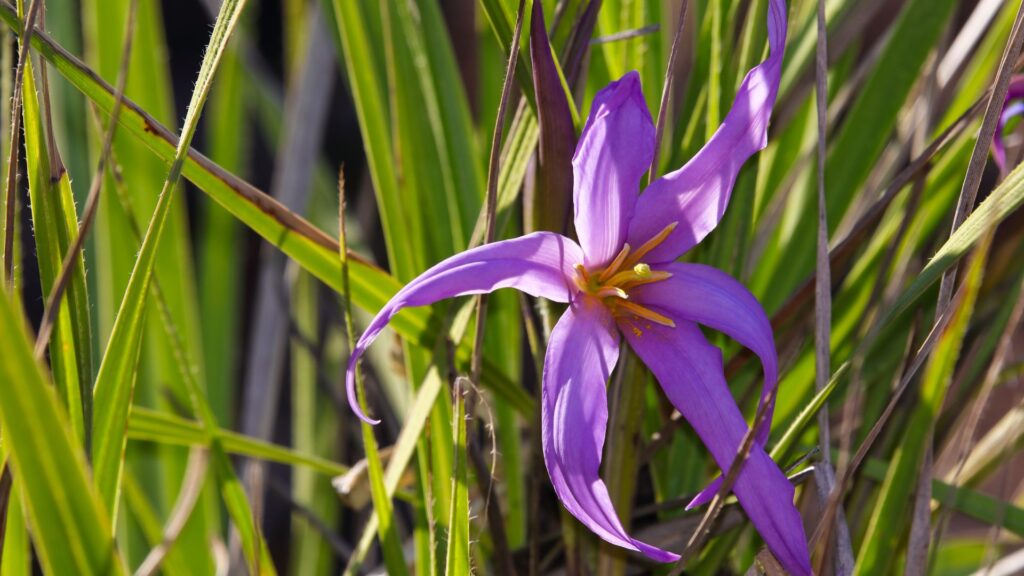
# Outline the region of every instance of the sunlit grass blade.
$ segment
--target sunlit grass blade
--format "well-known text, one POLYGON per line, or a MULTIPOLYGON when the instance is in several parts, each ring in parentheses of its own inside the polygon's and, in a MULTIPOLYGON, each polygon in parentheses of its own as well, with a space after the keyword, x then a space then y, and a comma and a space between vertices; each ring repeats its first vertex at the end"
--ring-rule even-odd
POLYGON ((352 90, 367 152, 367 158, 380 212, 381 222, 384 229, 389 259, 394 275, 399 279, 410 280, 424 265, 416 260, 422 249, 414 249, 415 242, 419 241, 422 247, 423 238, 416 237, 418 226, 406 221, 411 215, 403 206, 394 153, 391 147, 391 121, 386 106, 388 101, 382 79, 377 72, 378 67, 372 65, 376 58, 368 34, 369 30, 364 13, 367 8, 357 3, 335 0, 334 5, 342 41, 344 61, 352 83, 352 90))
MULTIPOLYGON (((26 62, 24 73, 23 105, 26 160, 35 245, 42 289, 45 293, 51 289, 58 275, 63 257, 77 232, 77 219, 73 198, 57 153, 50 148, 56 144, 48 141, 47 119, 41 98, 48 98, 48 94, 39 92, 39 85, 31 62, 26 62)), ((88 301, 84 283, 84 268, 80 254, 66 304, 58 313, 50 353, 52 372, 60 397, 68 412, 75 435, 81 445, 86 445, 88 421, 83 402, 83 391, 90 390, 92 366, 88 301)))
POLYGON ((917 401, 912 409, 901 440, 884 482, 857 560, 857 574, 875 574, 890 571, 906 526, 908 502, 913 501, 912 492, 917 483, 916 479, 919 474, 932 475, 932 469, 922 469, 922 459, 932 437, 931 431, 940 412, 973 314, 992 237, 991 231, 975 253, 957 298, 949 312, 952 316, 937 343, 920 382, 920 389, 917 401))
MULTIPOLYGON (((439 227, 415 216, 429 211, 447 203, 431 195, 444 189, 420 189, 418 179, 439 182, 439 160, 421 159, 410 148, 435 147, 418 105, 400 95, 396 83, 410 73, 410 54, 406 45, 396 41, 391 2, 374 6, 335 0, 333 4, 341 36, 343 56, 366 150, 391 270, 399 280, 407 281, 426 268, 429 262, 448 255, 453 249, 449 231, 444 229, 445 214, 439 227), (375 18, 374 9, 379 10, 380 32, 378 38, 373 37, 375 18), (373 45, 383 45, 383 61, 379 60, 373 45)), ((420 441, 422 469, 429 454, 432 474, 422 473, 433 480, 434 503, 424 492, 420 500, 434 507, 438 526, 442 531, 447 521, 448 475, 450 471, 449 415, 445 403, 438 402, 430 424, 434 433, 420 441)), ((380 518, 380 537, 389 571, 404 569, 394 525, 389 519, 390 507, 378 479, 373 481, 374 506, 380 518)), ((421 379, 431 361, 431 354, 404 345, 404 358, 409 380, 414 383, 421 379)), ((375 476, 373 451, 377 449, 371 433, 363 427, 364 449, 371 466, 371 477, 375 476)), ((421 534, 435 529, 419 515, 417 531, 421 534)), ((418 561, 426 562, 422 549, 418 561)))
MULTIPOLYGON (((96 220, 86 252, 94 294, 97 347, 101 350, 108 341, 142 241, 140 232, 152 216, 175 149, 172 145, 165 160, 151 154, 120 126, 115 136, 99 198, 96 220)), ((131 401, 137 404, 168 407, 168 394, 181 400, 185 395, 180 363, 202 380, 203 364, 198 302, 186 203, 173 202, 153 262, 154 275, 162 279, 160 303, 148 292, 138 365, 138 381, 131 401), (168 319, 175 333, 180 334, 185 354, 176 354, 164 325, 168 319)), ((165 22, 173 21, 158 4, 133 0, 81 0, 76 21, 82 37, 81 52, 96 72, 94 78, 112 81, 121 75, 129 31, 133 48, 125 72, 127 79, 125 93, 160 121, 177 125, 181 118, 176 110, 165 22), (128 22, 132 1, 137 5, 130 31, 128 22)), ((174 503, 186 465, 186 452, 178 448, 159 446, 153 458, 132 450, 126 453, 125 463, 138 476, 155 508, 166 514, 174 503)), ((214 561, 207 542, 217 530, 219 510, 204 508, 200 518, 188 522, 175 547, 188 553, 195 571, 211 573, 214 561)), ((90 149, 93 167, 99 162, 103 137, 112 107, 93 106, 85 97, 83 121, 91 128, 90 149)), ((136 530, 117 530, 130 565, 139 563, 149 546, 136 530)))
MULTIPOLYGON (((132 408, 128 431, 129 439, 136 441, 147 441, 182 446, 202 445, 208 443, 207 434, 203 423, 137 406, 132 408)), ((307 468, 320 474, 335 476, 344 474, 349 470, 345 466, 316 456, 259 440, 225 429, 218 428, 212 431, 213 435, 222 445, 226 452, 307 468)))
POLYGON ((32 572, 33 557, 26 518, 20 498, 12 493, 9 501, 7 513, 7 524, 4 536, 3 558, 0 562, 0 576, 30 576, 32 572))
POLYGON ((453 418, 452 427, 454 435, 453 440, 454 468, 451 478, 451 493, 447 540, 446 566, 445 573, 450 575, 455 574, 467 574, 471 572, 470 559, 469 507, 466 431, 466 415, 465 394, 469 391, 462 388, 468 385, 468 380, 461 378, 456 380, 453 392, 453 418))
MULTIPOLYGON (((333 289, 340 292, 340 265, 337 261, 337 243, 300 216, 286 209, 273 199, 246 182, 227 172, 192 149, 183 166, 183 175, 258 234, 290 256, 333 289)), ((73 84, 104 111, 108 113, 114 103, 113 89, 79 61, 40 33, 33 36, 33 47, 73 84)), ((402 285, 379 268, 357 257, 352 257, 352 298, 355 305, 375 313, 402 285)), ((171 163, 178 139, 166 128, 131 101, 127 99, 121 117, 121 128, 142 142, 161 160, 171 163)), ((436 331, 441 319, 426 309, 404 309, 389 325, 409 341, 431 349, 436 342, 436 331)), ((526 417, 534 408, 532 398, 495 368, 491 362, 484 362, 483 384, 505 399, 526 417)), ((502 190, 510 190, 509 196, 503 198, 512 204, 518 181, 522 181, 536 137, 534 131, 533 144, 524 147, 509 182, 502 185, 502 190)), ((15 30, 18 22, 14 8, 2 0, 0 4, 0 20, 15 30)), ((468 363, 468 345, 459 347, 459 363, 468 363)), ((127 228, 120 233, 127 237, 132 233, 127 228)))
POLYGON ((129 409, 133 392, 137 358, 131 352, 142 338, 143 319, 156 253, 172 204, 175 188, 213 78, 228 39, 245 5, 245 0, 236 0, 223 3, 194 91, 176 153, 141 248, 111 333, 111 337, 101 363, 95 386, 96 439, 92 459, 97 485, 108 510, 116 514, 120 493, 120 485, 129 409))
MULTIPOLYGON (((949 18, 955 4, 954 0, 913 0, 904 6, 878 59, 830 143, 825 187, 829 195, 829 229, 834 232, 877 164, 878 158, 893 135, 892 131, 912 89, 917 83, 919 74, 949 18)), ((789 293, 806 273, 813 269, 815 228, 809 204, 804 203, 792 229, 780 230, 782 245, 779 252, 784 255, 787 265, 774 267, 769 301, 789 293)))
MULTIPOLYGON (((1024 510, 1012 503, 1000 500, 984 493, 974 490, 952 486, 935 479, 932 484, 933 498, 943 506, 949 506, 954 510, 990 526, 1000 526, 1019 537, 1024 537, 1024 510)), ((867 459, 862 468, 865 476, 877 481, 884 481, 892 464, 873 459, 867 459)))
MULTIPOLYGON (((123 492, 125 503, 125 508, 130 511, 132 518, 138 526, 142 536, 149 547, 157 547, 163 540, 163 532, 161 523, 157 514, 141 486, 131 470, 126 470, 123 479, 123 492)), ((189 550, 184 550, 185 546, 175 546, 163 560, 162 567, 165 573, 171 575, 184 575, 196 572, 198 568, 194 557, 187 556, 189 550)))
MULTIPOLYGON (((324 402, 318 384, 318 376, 320 355, 311 344, 318 339, 318 319, 322 312, 318 302, 318 285, 307 272, 298 272, 292 288, 292 315, 296 334, 291 340, 291 372, 292 444, 298 453, 314 454, 335 452, 333 446, 339 443, 339 423, 332 403, 324 402)), ((290 574, 323 574, 330 570, 331 552, 327 544, 303 517, 293 516, 291 523, 291 543, 290 574)), ((313 511, 329 525, 337 523, 339 503, 329 484, 312 468, 294 466, 292 472, 291 498, 313 511)), ((225 441, 225 450, 232 449, 225 441)))
MULTIPOLYGON (((407 568, 393 512, 393 506, 384 482, 381 460, 373 425, 363 419, 360 424, 363 447, 369 473, 371 496, 374 510, 379 520, 375 526, 381 546, 385 564, 389 573, 399 575, 407 573, 407 568)), ((354 322, 352 316, 352 305, 349 279, 349 262, 345 221, 344 175, 339 178, 339 249, 338 254, 342 269, 342 290, 345 337, 348 350, 351 351, 355 346, 354 322)), ((364 382, 358 364, 355 373, 357 401, 361 410, 366 414, 368 409, 364 382)), ((361 560, 353 556, 346 568, 346 572, 357 566, 361 560)), ((423 443, 417 442, 422 454, 423 443)))
POLYGON ((431 242, 431 249, 426 252, 430 263, 466 247, 476 215, 479 211, 484 187, 479 148, 470 121, 469 106, 438 8, 433 2, 421 2, 417 12, 410 2, 392 0, 384 14, 393 21, 385 29, 385 41, 390 43, 396 79, 415 78, 419 81, 393 92, 394 128, 397 132, 397 144, 402 168, 407 172, 401 179, 407 186, 417 190, 420 212, 418 219, 431 224, 424 229, 431 242))
MULTIPOLYGON (((234 393, 233 385, 237 380, 235 365, 240 308, 237 296, 241 287, 240 279, 241 265, 238 258, 240 227, 231 214, 215 202, 204 202, 199 226, 197 256, 199 264, 199 307, 201 311, 202 337, 208 396, 213 411, 220 424, 231 424, 234 393)), ((244 158, 249 147, 250 125, 246 117, 246 106, 239 103, 247 100, 248 87, 237 41, 231 41, 226 49, 211 93, 207 118, 210 123, 208 134, 210 157, 227 170, 237 173, 244 168, 244 158)))
MULTIPOLYGON (((403 475, 413 456, 419 440, 424 432, 428 417, 439 396, 444 384, 435 368, 429 374, 417 391, 416 397, 406 417, 405 424, 395 443, 384 474, 385 496, 390 499, 394 497, 403 475)), ((362 528, 362 532, 351 558, 345 569, 344 574, 350 576, 357 574, 369 550, 378 531, 380 518, 375 512, 362 528)))
POLYGON ((935 253, 910 285, 904 290, 888 312, 887 318, 891 319, 903 312, 940 278, 942 274, 974 247, 983 238, 984 234, 1000 223, 1024 203, 1024 168, 1018 166, 985 200, 981 202, 964 222, 935 253))
POLYGON ((50 384, 33 358, 27 332, 19 311, 15 309, 7 294, 0 298, 0 330, 6 335, 4 361, 0 363, 0 413, 5 445, 9 446, 16 479, 15 486, 25 505, 37 553, 45 571, 52 574, 123 574, 124 567, 115 547, 110 520, 89 477, 81 446, 77 440, 50 384))

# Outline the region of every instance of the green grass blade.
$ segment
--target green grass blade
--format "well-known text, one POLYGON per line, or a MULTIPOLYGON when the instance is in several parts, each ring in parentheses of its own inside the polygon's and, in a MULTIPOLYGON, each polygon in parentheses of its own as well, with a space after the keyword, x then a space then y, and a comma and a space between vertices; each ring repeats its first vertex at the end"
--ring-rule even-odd
MULTIPOLYGON (((338 419, 334 417, 332 404, 323 402, 318 385, 318 353, 309 343, 317 341, 318 319, 322 312, 317 302, 318 286, 309 273, 299 272, 292 288, 292 315, 297 335, 291 339, 291 366, 292 444, 297 452, 309 454, 328 453, 340 442, 338 419), (325 447, 323 439, 329 439, 325 447)), ((295 574, 323 574, 331 571, 331 551, 322 537, 309 524, 307 520, 296 515, 292 517, 290 537, 291 550, 289 572, 295 574)), ((338 499, 332 492, 330 485, 313 468, 296 466, 292 470, 292 482, 291 493, 294 500, 312 510, 329 525, 337 523, 338 499)), ((225 450, 230 449, 225 442, 225 450)))
MULTIPOLYGON (((206 202, 203 207, 199 235, 199 307, 201 311, 202 337, 208 396, 213 411, 219 422, 226 425, 232 422, 233 386, 238 377, 235 366, 240 307, 237 296, 240 292, 241 265, 238 258, 240 227, 230 213, 215 202, 206 202)), ((230 42, 222 59, 220 70, 210 96, 207 135, 212 159, 229 171, 240 172, 250 139, 250 125, 246 117, 247 82, 236 42, 230 42)))
MULTIPOLYGON (((256 439, 228 430, 218 428, 213 431, 213 435, 228 453, 267 460, 293 466, 300 466, 324 475, 335 476, 347 473, 349 468, 341 464, 324 459, 320 457, 256 439)), ((137 406, 132 408, 128 432, 130 440, 147 441, 183 446, 194 446, 208 443, 207 432, 204 428, 204 424, 153 410, 137 406)))
MULTIPOLYGON (((416 397, 406 418, 405 424, 394 445, 384 476, 385 495, 390 499, 394 497, 402 477, 411 460, 421 437, 424 433, 428 417, 439 396, 444 384, 435 368, 429 374, 417 391, 416 397)), ((352 576, 357 574, 378 530, 379 518, 375 512, 367 521, 363 528, 363 532, 344 572, 345 576, 352 576)))
POLYGON ((889 572, 897 555, 897 548, 902 540, 908 516, 907 503, 913 500, 913 491, 918 474, 932 474, 930 469, 921 470, 922 459, 932 437, 931 431, 940 412, 960 354, 962 344, 973 314, 975 302, 982 283, 982 276, 992 236, 988 235, 986 240, 975 254, 961 288, 961 294, 949 309, 952 316, 936 345, 921 380, 919 396, 910 414, 909 421, 903 429, 902 437, 885 479, 857 560, 857 574, 864 575, 889 572))
POLYGON ((34 361, 26 329, 19 314, 6 294, 0 300, 0 330, 6 335, 4 361, 0 363, 0 413, 5 443, 10 449, 17 489, 26 507, 36 549, 45 572, 52 574, 120 574, 125 571, 112 539, 111 523, 89 478, 83 453, 50 385, 44 376, 42 368, 34 361))
MULTIPOLYGON (((153 264, 154 276, 161 279, 159 302, 152 291, 146 295, 143 343, 137 363, 139 380, 133 394, 132 403, 174 409, 167 396, 181 400, 186 396, 182 367, 203 381, 202 335, 186 203, 174 201, 170 208, 153 264), (178 352, 172 344, 167 323, 183 343, 178 352)), ((97 349, 108 342, 142 242, 142 232, 153 214, 175 149, 171 146, 165 159, 152 154, 121 126, 115 136, 92 233, 92 250, 87 249, 96 302, 97 349)), ((176 112, 163 10, 158 3, 137 2, 131 59, 127 74, 126 94, 161 122, 179 125, 181 116, 176 112)), ((126 37, 130 0, 81 0, 76 21, 82 28, 84 54, 96 72, 93 77, 112 81, 120 74, 126 37)), ((169 513, 177 496, 186 466, 186 450, 160 446, 152 457, 133 450, 126 455, 126 466, 132 468, 159 513, 169 513)), ((207 542, 218 531, 218 511, 204 506, 178 537, 176 548, 187 552, 196 573, 212 573, 214 560, 207 542)), ((86 97, 87 120, 92 129, 92 164, 98 163, 104 120, 112 108, 91 105, 86 97)), ((140 562, 147 549, 147 542, 137 530, 117 530, 130 566, 140 562)))
POLYGON ((995 227, 1024 203, 1024 168, 1018 166, 985 200, 981 202, 965 221, 936 252, 909 286, 903 291, 886 316, 886 320, 890 320, 906 311, 948 269, 973 248, 986 232, 995 227))
POLYGON ((223 4, 209 44, 190 104, 177 150, 133 270, 111 333, 111 337, 100 366, 95 387, 96 438, 92 460, 97 486, 105 504, 115 517, 118 505, 129 408, 133 392, 137 358, 131 352, 142 338, 143 316, 157 249, 171 208, 175 190, 190 143, 198 124, 198 119, 209 92, 211 83, 227 41, 245 5, 245 0, 229 0, 223 4))
MULTIPOLYGON (((27 60, 24 71, 23 107, 26 159, 34 239, 42 289, 45 294, 50 291, 60 270, 63 257, 77 233, 77 218, 70 186, 62 185, 66 180, 66 174, 60 173, 61 167, 50 165, 59 155, 52 155, 47 137, 46 121, 32 65, 27 60)), ((77 440, 82 445, 86 444, 87 430, 86 413, 83 409, 83 390, 89 390, 91 382, 91 338, 89 325, 87 296, 84 292, 84 265, 79 257, 68 292, 67 306, 61 306, 56 319, 50 349, 51 368, 58 393, 67 411, 77 440)))
POLYGON ((386 106, 388 100, 376 66, 367 66, 376 60, 361 3, 333 0, 342 41, 344 61, 349 76, 376 196, 386 240, 388 257, 395 276, 408 281, 423 268, 423 263, 416 263, 416 255, 422 251, 414 249, 415 231, 419 228, 412 222, 408 222, 409 211, 404 208, 397 174, 395 168, 397 164, 391 146, 391 128, 386 106), (398 230, 402 233, 387 233, 398 230))
MULTIPOLYGON (((932 485, 933 498, 942 505, 947 505, 956 511, 991 526, 1001 526, 1018 537, 1024 537, 1024 509, 981 492, 965 488, 960 488, 935 480, 932 485)), ((875 459, 867 459, 862 466, 863 475, 877 481, 883 481, 892 465, 875 459)))
POLYGON ((445 574, 452 575, 470 574, 470 557, 469 506, 466 428, 465 393, 463 389, 469 381, 461 378, 456 380, 453 396, 453 416, 452 427, 454 434, 453 440, 454 466, 451 482, 451 499, 449 515, 445 574))
POLYGON ((223 501, 239 533, 246 559, 251 573, 269 576, 276 574, 273 564, 269 556, 269 550, 261 535, 259 528, 255 523, 244 488, 235 473, 231 462, 219 441, 215 440, 210 443, 211 453, 211 463, 216 473, 223 501))
POLYGON ((4 539, 3 559, 0 565, 0 576, 30 576, 32 572, 32 557, 31 544, 28 532, 26 520, 20 498, 14 497, 9 500, 7 514, 7 524, 4 539))
MULTIPOLYGON (((183 166, 183 175, 255 232, 276 246, 333 289, 340 292, 340 265, 337 261, 337 243, 303 218, 287 210, 273 199, 246 182, 234 176, 192 149, 183 166)), ((109 112, 114 102, 113 89, 82 63, 40 33, 32 37, 33 47, 104 112, 109 112)), ((379 268, 354 256, 351 260, 352 300, 355 305, 375 313, 401 288, 401 284, 379 268)), ((164 162, 172 162, 178 140, 170 131, 127 98, 120 119, 122 129, 141 141, 164 162)), ((436 342, 436 332, 441 319, 426 308, 404 309, 389 325, 410 342, 432 349, 436 342)), ((489 361, 484 362, 483 384, 512 405, 525 418, 530 419, 534 407, 533 399, 519 386, 510 380, 489 361)), ((512 205, 536 142, 536 124, 534 120, 515 154, 515 167, 501 183, 501 190, 509 192, 500 196, 499 207, 512 205)), ((5 0, 0 0, 0 19, 12 29, 17 29, 18 21, 15 11, 5 0)), ((469 346, 464 344, 457 349, 460 366, 468 366, 469 346)), ((126 228, 122 233, 127 237, 132 233, 126 228)))
MULTIPOLYGON (((912 0, 904 6, 878 59, 830 143, 827 162, 826 187, 828 194, 829 231, 834 231, 861 191, 885 146, 892 138, 898 117, 919 77, 919 73, 945 27, 956 3, 952 0, 912 0)), ((816 221, 812 216, 813 202, 804 202, 797 210, 795 226, 779 230, 782 244, 778 252, 788 263, 784 266, 775 266, 772 272, 768 297, 769 305, 790 292, 805 274, 813 270, 816 221)), ((806 189, 809 179, 800 184, 806 189)))
MULTIPOLYGON (((502 504, 509 547, 514 550, 526 543, 527 512, 528 507, 526 469, 524 463, 525 450, 521 447, 521 421, 515 410, 504 401, 489 403, 488 409, 492 411, 496 424, 495 433, 498 451, 501 455, 498 461, 500 481, 505 493, 505 499, 502 504)), ((484 336, 485 355, 496 360, 505 372, 512 376, 513 381, 519 381, 521 376, 522 340, 522 316, 518 294, 507 291, 501 291, 489 297, 488 310, 488 329, 484 336)))

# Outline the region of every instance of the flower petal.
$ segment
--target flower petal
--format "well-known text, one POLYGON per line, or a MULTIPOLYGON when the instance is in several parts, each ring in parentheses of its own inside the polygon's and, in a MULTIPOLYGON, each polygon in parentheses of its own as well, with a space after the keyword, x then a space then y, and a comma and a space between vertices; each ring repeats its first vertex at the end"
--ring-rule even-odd
POLYGON ((1007 174, 1005 142, 1003 134, 1006 126, 1013 118, 1024 114, 1024 102, 1020 102, 1024 95, 1024 76, 1015 76, 1010 83, 998 125, 992 143, 992 154, 995 162, 1003 175, 1007 174))
POLYGON ((768 124, 778 89, 786 36, 786 9, 784 0, 770 0, 768 12, 769 57, 749 72, 739 88, 731 109, 716 132, 700 151, 683 167, 653 182, 640 197, 628 232, 628 242, 635 247, 642 244, 673 223, 677 223, 675 230, 646 258, 649 263, 672 261, 701 241, 720 221, 727 206, 733 185, 740 169, 749 157, 766 146, 768 124))
MULTIPOLYGON (((627 320, 620 320, 624 334, 632 347, 657 378, 669 399, 693 427, 722 470, 728 470, 747 430, 747 425, 726 384, 720 351, 708 343, 697 325, 678 318, 674 329, 657 325, 633 325, 627 320)), ((793 503, 794 488, 758 442, 754 442, 748 458, 738 476, 733 489, 741 505, 771 551, 789 573, 797 575, 811 574, 807 542, 800 515, 793 503)), ((672 314, 667 310, 656 310, 664 314, 672 314)))
POLYGON ((575 226, 589 269, 604 266, 618 253, 624 243, 639 191, 640 180, 652 161, 654 149, 654 126, 641 90, 639 74, 633 71, 604 88, 595 96, 589 117, 584 127, 573 158, 575 226))
MULTIPOLYGON (((771 324, 759 302, 744 286, 727 274, 710 266, 686 263, 674 263, 658 267, 658 270, 670 272, 672 276, 666 280, 634 288, 631 296, 637 303, 667 310, 670 317, 698 323, 724 333, 754 352, 761 361, 765 380, 760 399, 762 405, 771 394, 772 402, 767 408, 767 414, 757 429, 756 441, 763 446, 768 439, 774 407, 774 391, 777 385, 778 363, 771 324)), ((721 478, 712 483, 689 504, 688 508, 699 506, 711 500, 721 483, 721 478)))
POLYGON ((629 549, 639 551, 657 561, 668 562, 677 559, 676 555, 645 544, 630 537, 621 524, 610 499, 607 488, 598 475, 603 450, 608 416, 606 382, 619 356, 619 338, 612 316, 598 300, 583 295, 566 311, 552 331, 545 359, 542 394, 542 427, 544 460, 555 491, 567 510, 592 531, 607 542, 629 549))
POLYGON ((489 244, 454 255, 431 268, 407 284, 378 312, 356 344, 349 359, 346 376, 346 385, 350 407, 361 420, 376 424, 360 410, 355 392, 355 366, 362 354, 394 316, 404 307, 428 305, 444 299, 463 295, 487 293, 500 288, 515 288, 535 297, 541 297, 558 302, 568 302, 577 290, 572 279, 575 273, 573 266, 583 262, 582 249, 574 242, 560 235, 548 232, 538 232, 526 236, 489 244))

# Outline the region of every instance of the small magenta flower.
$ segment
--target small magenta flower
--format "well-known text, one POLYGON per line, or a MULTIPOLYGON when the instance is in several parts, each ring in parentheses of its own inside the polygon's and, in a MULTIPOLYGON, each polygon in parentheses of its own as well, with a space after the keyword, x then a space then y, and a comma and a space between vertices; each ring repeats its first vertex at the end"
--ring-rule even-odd
POLYGON ((1003 135, 1005 128, 1011 119, 1024 114, 1024 76, 1019 75, 1012 78, 1008 90, 992 144, 992 156, 1004 178, 1009 171, 1007 164, 1006 151, 1003 135))
MULTIPOLYGON (((642 194, 638 194, 641 178, 652 162, 656 133, 635 71, 597 93, 574 155, 574 221, 579 243, 555 233, 539 232, 462 252, 434 266, 400 290, 379 312, 355 346, 348 365, 347 384, 351 407, 362 420, 375 422, 362 413, 354 395, 354 370, 359 357, 398 311, 405 307, 428 305, 442 299, 509 288, 569 305, 550 335, 542 377, 542 423, 544 459, 555 491, 566 508, 581 522, 606 541, 666 563, 679 557, 630 537, 619 520, 599 473, 608 417, 606 383, 615 366, 623 339, 652 371, 670 401, 692 425, 722 470, 729 469, 748 427, 725 381, 721 352, 706 340, 697 324, 723 332, 759 355, 765 376, 763 403, 777 384, 777 357, 770 324, 756 297, 729 275, 708 266, 675 261, 713 230, 722 217, 738 172, 746 159, 766 145, 768 122, 778 89, 786 31, 786 8, 783 0, 770 0, 768 15, 770 57, 748 73, 725 120, 703 149, 683 167, 653 182, 642 194)), ((773 554, 791 574, 811 574, 807 544, 792 485, 763 448, 770 426, 770 417, 756 430, 755 442, 732 490, 773 554)), ((709 501, 718 489, 720 479, 698 496, 690 507, 709 501)))

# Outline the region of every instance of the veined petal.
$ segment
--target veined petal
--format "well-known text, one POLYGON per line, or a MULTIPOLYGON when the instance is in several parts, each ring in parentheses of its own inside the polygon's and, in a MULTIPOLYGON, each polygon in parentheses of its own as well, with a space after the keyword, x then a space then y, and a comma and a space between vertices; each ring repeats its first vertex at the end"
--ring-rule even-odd
POLYGON ((538 232, 526 236, 484 245, 455 255, 434 266, 407 284, 378 312, 356 344, 349 359, 346 376, 346 385, 350 407, 363 420, 372 423, 377 422, 367 417, 359 407, 355 392, 355 366, 362 354, 384 328, 393 316, 406 307, 428 305, 444 299, 465 295, 487 293, 502 288, 515 288, 532 296, 541 297, 558 302, 569 302, 577 289, 573 281, 575 266, 583 261, 582 251, 576 243, 560 235, 548 232, 538 232))
MULTIPOLYGON (((778 363, 770 321, 755 296, 741 284, 726 273, 707 265, 684 263, 673 263, 658 267, 658 271, 671 272, 671 277, 663 281, 634 288, 633 299, 642 305, 668 310, 672 318, 679 318, 704 325, 724 333, 754 352, 760 359, 764 375, 764 383, 760 397, 759 410, 771 394, 772 401, 767 407, 767 413, 756 431, 755 440, 763 446, 768 439, 774 408, 774 391, 777 385, 778 363)), ((707 486, 687 505, 688 509, 706 504, 715 496, 722 482, 721 476, 707 486)))
MULTIPOLYGON (((641 326, 638 335, 627 322, 622 330, 631 346, 655 375, 669 399, 693 427, 722 470, 728 470, 741 444, 747 425, 726 384, 720 351, 706 341, 697 325, 678 318, 676 329, 653 324, 641 326)), ((758 442, 754 443, 732 489, 745 512, 771 551, 789 573, 800 576, 812 574, 807 543, 800 515, 793 503, 794 488, 758 442)), ((659 310, 668 315, 669 310, 659 310)))
MULTIPOLYGON (((632 299, 641 305, 666 310, 669 317, 698 323, 724 333, 755 353, 761 361, 764 377, 761 402, 777 388, 778 360, 770 321, 757 299, 745 286, 727 274, 711 266, 687 263, 673 263, 658 267, 658 271, 668 272, 672 275, 665 280, 636 287, 632 291, 632 299)), ((768 407, 767 416, 757 430, 756 440, 763 445, 768 440, 774 403, 768 407)))
POLYGON ((678 225, 665 241, 650 253, 647 262, 667 262, 675 259, 701 241, 720 221, 726 209, 738 172, 749 157, 766 146, 768 125, 778 89, 787 27, 785 0, 769 0, 768 15, 769 57, 749 72, 739 88, 731 109, 717 131, 699 152, 683 167, 653 182, 638 199, 628 235, 628 243, 639 246, 675 221, 678 225))
POLYGON ((624 243, 639 191, 640 180, 652 161, 654 149, 654 126, 641 90, 639 74, 633 71, 604 88, 595 96, 589 116, 583 130, 573 158, 575 227, 589 268, 603 267, 618 253, 624 243))
POLYGON ((645 544, 630 537, 620 522, 610 499, 607 487, 598 474, 602 456, 608 417, 606 382, 617 361, 619 353, 619 338, 612 316, 600 302, 588 296, 582 296, 565 312, 552 331, 545 359, 542 394, 542 427, 544 460, 555 491, 567 510, 592 531, 607 542, 629 549, 639 551, 657 561, 668 562, 677 559, 676 555, 645 544))

